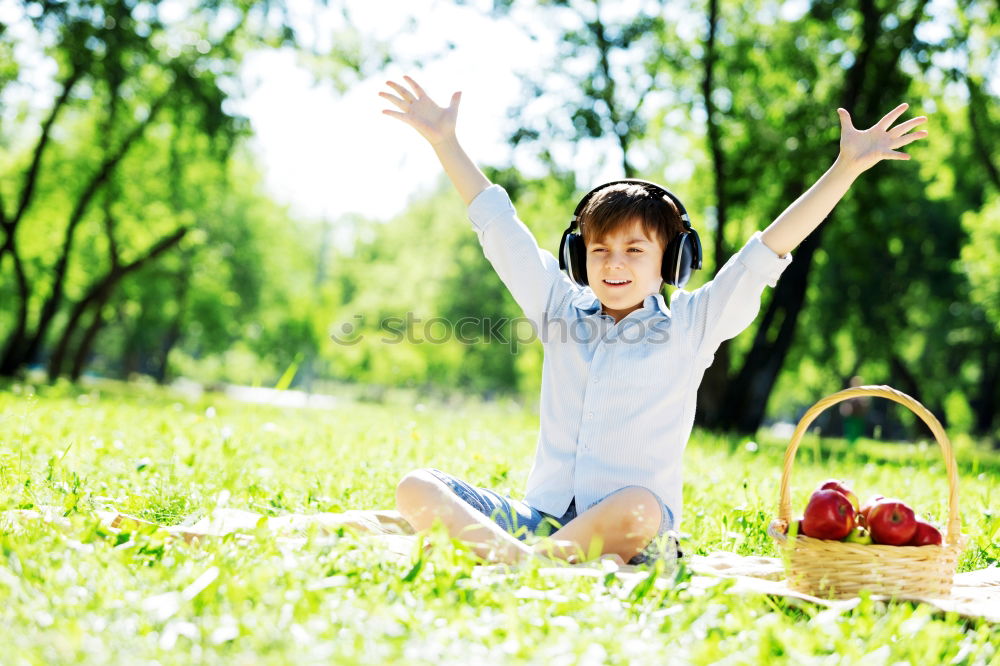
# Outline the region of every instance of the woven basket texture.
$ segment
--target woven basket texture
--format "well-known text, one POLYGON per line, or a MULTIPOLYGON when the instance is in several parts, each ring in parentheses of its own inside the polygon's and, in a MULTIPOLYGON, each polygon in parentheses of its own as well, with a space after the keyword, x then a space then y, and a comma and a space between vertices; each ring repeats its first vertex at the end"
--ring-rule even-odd
POLYGON ((786 450, 782 475, 778 517, 767 530, 783 551, 789 586, 798 591, 818 597, 837 599, 857 596, 863 589, 870 593, 901 597, 949 597, 963 541, 960 531, 957 470, 950 441, 937 418, 914 398, 888 386, 860 386, 835 393, 817 402, 801 419, 786 450), (893 546, 818 539, 800 535, 791 540, 787 534, 791 520, 790 479, 796 451, 808 427, 822 411, 842 401, 865 396, 886 398, 908 407, 930 427, 944 457, 949 486, 949 513, 947 531, 942 546, 893 546))

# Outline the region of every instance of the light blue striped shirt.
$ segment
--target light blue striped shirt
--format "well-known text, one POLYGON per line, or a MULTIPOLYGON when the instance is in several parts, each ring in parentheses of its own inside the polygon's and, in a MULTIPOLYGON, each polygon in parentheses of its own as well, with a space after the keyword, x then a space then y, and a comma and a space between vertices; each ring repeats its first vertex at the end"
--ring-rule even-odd
POLYGON ((601 313, 601 304, 590 287, 581 287, 565 276, 551 252, 540 249, 530 230, 520 221, 504 188, 492 184, 472 201, 467 210, 486 256, 538 333, 544 352, 540 405, 540 429, 535 458, 527 484, 525 502, 548 515, 563 515, 574 497, 580 513, 619 488, 638 484, 655 492, 670 507, 678 526, 682 516, 682 456, 694 423, 697 389, 721 342, 742 332, 756 317, 765 284, 773 288, 792 256, 779 257, 761 241, 759 230, 710 282, 693 291, 674 290, 668 309, 660 293, 647 295, 642 308, 628 314, 616 325, 611 316, 601 313))

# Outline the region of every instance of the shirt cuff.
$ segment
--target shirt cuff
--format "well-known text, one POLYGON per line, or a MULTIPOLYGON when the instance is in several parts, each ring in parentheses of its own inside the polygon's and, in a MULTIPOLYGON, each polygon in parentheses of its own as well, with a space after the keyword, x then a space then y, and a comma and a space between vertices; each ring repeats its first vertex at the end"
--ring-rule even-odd
POLYGON ((482 231, 496 218, 507 215, 513 215, 514 207, 506 191, 500 185, 492 184, 477 195, 468 206, 468 217, 478 231, 482 231))
POLYGON ((792 256, 790 252, 781 258, 761 240, 762 232, 756 231, 739 253, 738 259, 747 269, 756 274, 762 276, 770 287, 775 287, 778 279, 792 261, 792 256))

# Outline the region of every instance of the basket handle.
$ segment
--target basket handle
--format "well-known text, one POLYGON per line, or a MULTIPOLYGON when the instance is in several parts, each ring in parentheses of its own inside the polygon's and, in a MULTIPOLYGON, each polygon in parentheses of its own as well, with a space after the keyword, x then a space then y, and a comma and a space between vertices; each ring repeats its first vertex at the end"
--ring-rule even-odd
POLYGON ((950 441, 938 419, 918 401, 908 395, 888 386, 869 385, 846 389, 830 395, 818 401, 803 415, 796 428, 785 453, 780 490, 780 497, 778 517, 786 525, 790 524, 791 508, 789 481, 795 456, 801 440, 810 424, 828 407, 853 398, 872 396, 887 398, 907 407, 923 420, 931 430, 942 451, 946 466, 949 485, 949 513, 946 540, 949 545, 957 545, 960 537, 960 530, 958 508, 958 481, 956 463, 950 441))

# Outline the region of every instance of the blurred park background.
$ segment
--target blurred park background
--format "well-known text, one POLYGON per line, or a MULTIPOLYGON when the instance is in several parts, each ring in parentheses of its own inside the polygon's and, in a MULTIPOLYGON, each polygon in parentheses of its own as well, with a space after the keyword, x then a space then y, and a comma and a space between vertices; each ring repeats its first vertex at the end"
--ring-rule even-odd
MULTIPOLYGON (((850 110, 857 127, 868 127, 902 100, 911 104, 905 118, 927 114, 930 138, 906 149, 912 161, 882 163, 864 175, 821 227, 794 252, 795 260, 774 290, 767 290, 755 325, 720 349, 699 393, 698 424, 710 429, 751 433, 764 423, 793 420, 814 401, 855 381, 891 385, 920 399, 953 431, 1000 444, 1000 11, 996 2, 973 0, 722 2, 475 1, 365 2, 116 1, 0 2, 0 381, 79 379, 86 376, 277 387, 326 393, 346 384, 438 394, 455 391, 536 401, 540 382, 542 344, 522 341, 513 322, 521 313, 484 257, 461 203, 417 133, 380 113, 382 81, 411 73, 439 103, 464 90, 458 136, 492 179, 506 188, 543 248, 554 251, 578 197, 604 178, 641 177, 664 183, 683 198, 704 243, 706 267, 688 288, 702 285, 757 230, 765 227, 829 167, 837 155, 838 105, 850 110), (466 327, 460 340, 453 325, 468 318, 490 325, 466 327)), ((916 424, 881 418, 887 434, 920 438, 916 424)))

